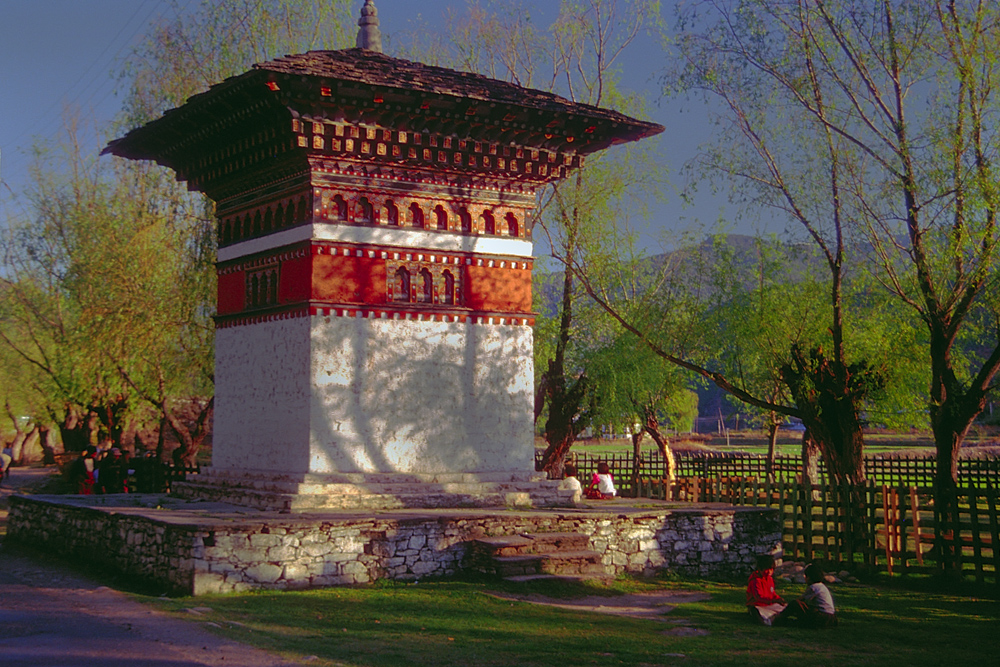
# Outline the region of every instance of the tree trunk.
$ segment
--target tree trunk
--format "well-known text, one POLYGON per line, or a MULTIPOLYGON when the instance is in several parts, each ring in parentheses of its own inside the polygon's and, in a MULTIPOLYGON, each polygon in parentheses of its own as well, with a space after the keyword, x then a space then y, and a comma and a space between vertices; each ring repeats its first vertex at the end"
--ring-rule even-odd
POLYGON ((168 423, 165 417, 161 416, 159 424, 156 447, 156 460, 160 462, 165 462, 166 460, 165 444, 166 430, 168 427, 168 423))
POLYGON ((819 478, 818 469, 818 456, 820 449, 807 427, 807 429, 803 432, 801 446, 802 470, 802 484, 808 486, 818 483, 819 478))
POLYGON ((950 327, 945 314, 940 314, 937 320, 930 323, 931 375, 929 416, 936 446, 936 471, 934 480, 936 531, 935 541, 939 556, 939 569, 946 577, 957 578, 961 575, 960 548, 956 528, 959 518, 958 495, 958 463, 961 445, 976 418, 986 407, 989 388, 1000 364, 1000 346, 994 348, 972 380, 964 383, 956 375, 951 354, 956 329, 950 327))
MULTIPOLYGON (((560 311, 559 332, 555 352, 543 379, 549 404, 549 411, 545 426, 545 438, 548 445, 543 455, 542 468, 550 479, 561 479, 566 457, 577 437, 589 424, 589 411, 585 405, 587 390, 586 379, 583 374, 578 375, 572 382, 568 381, 565 365, 566 352, 571 336, 573 317, 573 299, 575 287, 573 270, 576 253, 576 234, 579 227, 579 209, 562 210, 561 216, 566 235, 563 260, 564 268, 560 311)), ((582 173, 578 171, 576 177, 576 186, 578 190, 582 188, 582 173)), ((536 399, 536 419, 541 410, 536 399)))
POLYGON ((779 425, 777 414, 772 411, 770 423, 768 425, 768 446, 766 462, 766 470, 767 480, 772 483, 775 481, 774 467, 775 463, 777 437, 779 430, 779 425))
POLYGON ((802 420, 809 435, 819 448, 827 465, 828 472, 834 481, 846 480, 852 484, 860 484, 865 480, 863 427, 860 417, 859 406, 869 391, 881 381, 880 375, 873 369, 864 364, 845 365, 828 360, 819 348, 812 350, 807 357, 798 347, 792 349, 792 361, 781 368, 782 377, 802 415, 802 420))
POLYGON ((631 436, 633 449, 631 478, 632 488, 632 498, 638 497, 639 491, 639 483, 640 471, 642 463, 641 452, 641 442, 643 438, 644 429, 640 428, 634 430, 631 436))
POLYGON ((55 447, 52 441, 52 430, 48 425, 39 426, 40 436, 40 445, 43 452, 43 463, 46 465, 54 465, 56 462, 55 453, 55 447))
POLYGON ((545 437, 548 444, 542 458, 541 468, 546 472, 549 479, 561 479, 567 454, 578 436, 589 424, 589 412, 584 404, 587 397, 587 381, 583 375, 573 381, 566 390, 565 378, 550 382, 551 392, 549 396, 549 411, 545 426, 545 437))
POLYGON ((665 469, 664 479, 665 489, 665 500, 673 500, 673 489, 676 478, 676 463, 669 445, 668 439, 663 436, 659 428, 658 422, 655 418, 655 415, 650 418, 647 413, 647 419, 644 426, 645 430, 655 442, 659 450, 664 461, 665 469))
MULTIPOLYGON (((561 479, 564 475, 565 460, 574 440, 567 435, 563 438, 550 441, 543 455, 541 465, 541 470, 547 473, 547 479, 561 479)), ((545 433, 547 438, 552 437, 549 433, 545 433)))
POLYGON ((13 437, 9 444, 11 452, 11 465, 20 464, 19 460, 24 441, 27 435, 23 429, 17 415, 15 415, 8 399, 5 403, 5 409, 12 423, 15 432, 13 437))
POLYGON ((202 445, 208 434, 209 426, 214 409, 214 395, 200 411, 194 427, 190 429, 180 421, 167 404, 166 400, 161 402, 162 413, 181 444, 172 454, 175 462, 188 467, 193 467, 197 464, 196 459, 202 445))
POLYGON ((41 428, 36 424, 31 430, 22 440, 18 448, 12 450, 12 460, 18 465, 27 465, 41 461, 43 457, 43 453, 39 445, 41 428))
POLYGON ((91 413, 95 415, 99 421, 98 437, 100 441, 107 441, 113 447, 123 450, 124 419, 128 405, 127 399, 120 394, 112 397, 103 395, 103 400, 95 401, 90 408, 91 413))
POLYGON ((9 446, 11 453, 11 465, 20 465, 21 452, 23 451, 23 444, 28 435, 23 431, 19 430, 10 442, 9 446))
POLYGON ((78 406, 66 404, 64 415, 58 426, 64 450, 68 452, 82 452, 92 444, 93 420, 90 415, 82 415, 78 406))
POLYGON ((130 457, 137 455, 140 449, 140 445, 144 444, 139 436, 139 427, 135 419, 128 418, 125 423, 121 439, 123 451, 127 452, 130 457))
POLYGON ((956 579, 961 576, 961 543, 955 527, 959 521, 958 480, 958 461, 962 442, 975 416, 969 418, 970 410, 963 410, 957 398, 932 407, 930 413, 936 448, 936 469, 934 481, 935 522, 935 546, 939 555, 938 568, 945 577, 956 579))

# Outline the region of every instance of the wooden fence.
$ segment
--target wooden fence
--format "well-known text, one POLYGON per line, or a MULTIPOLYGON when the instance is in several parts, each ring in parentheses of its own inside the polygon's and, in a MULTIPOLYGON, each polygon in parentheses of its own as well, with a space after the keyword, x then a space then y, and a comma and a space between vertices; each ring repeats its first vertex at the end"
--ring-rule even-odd
MULTIPOLYGON (((1000 495, 995 488, 962 487, 959 492, 959 514, 952 522, 943 525, 936 512, 931 488, 882 485, 871 481, 862 486, 823 484, 809 486, 781 481, 770 483, 755 478, 737 477, 698 478, 686 477, 676 479, 671 490, 673 500, 693 502, 723 502, 735 504, 778 508, 783 529, 782 541, 786 558, 805 561, 820 561, 833 568, 879 570, 895 573, 931 573, 941 566, 953 565, 982 584, 991 582, 1000 589, 1000 495)), ((641 478, 637 490, 642 497, 666 498, 667 483, 663 479, 641 478)))
MULTIPOLYGON (((681 478, 693 477, 704 478, 754 477, 767 479, 766 457, 742 452, 681 452, 674 453, 676 467, 675 476, 681 478)), ((871 454, 865 458, 866 478, 871 482, 893 486, 932 487, 936 464, 934 456, 891 457, 871 454)), ((580 471, 579 477, 583 482, 595 470, 600 460, 609 464, 620 486, 630 492, 633 475, 633 458, 631 453, 600 455, 571 451, 568 461, 574 463, 580 471)), ((959 485, 963 487, 988 488, 1000 488, 1000 457, 977 459, 960 459, 958 465, 959 485)), ((783 455, 775 457, 773 476, 775 482, 783 481, 789 483, 801 481, 801 457, 783 455)), ((659 452, 644 451, 640 461, 637 477, 660 479, 666 476, 665 462, 659 452)), ((820 483, 829 483, 825 468, 821 460, 818 467, 820 483)), ((540 466, 541 454, 536 451, 536 468, 540 466)))

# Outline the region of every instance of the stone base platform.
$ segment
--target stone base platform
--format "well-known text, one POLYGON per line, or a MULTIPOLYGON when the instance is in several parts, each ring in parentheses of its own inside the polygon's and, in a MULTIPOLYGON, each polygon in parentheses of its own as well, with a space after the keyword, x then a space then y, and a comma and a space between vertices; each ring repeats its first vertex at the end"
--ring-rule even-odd
POLYGON ((583 535, 589 549, 597 553, 606 574, 652 574, 664 569, 695 576, 742 576, 751 570, 757 554, 781 554, 781 534, 777 510, 716 504, 695 505, 644 500, 585 501, 581 507, 559 510, 513 509, 405 509, 389 511, 324 511, 287 513, 163 495, 124 494, 101 496, 12 496, 6 542, 31 546, 133 576, 167 592, 198 595, 259 589, 293 589, 370 583, 379 579, 406 580, 459 574, 474 569, 474 543, 479 538, 544 533, 577 533, 583 535))
POLYGON ((558 481, 547 480, 541 473, 439 473, 417 474, 387 473, 291 474, 275 474, 252 471, 206 468, 191 481, 175 484, 171 492, 178 497, 228 503, 260 509, 293 512, 328 510, 385 510, 415 508, 569 507, 575 504, 573 492, 558 490, 558 481))

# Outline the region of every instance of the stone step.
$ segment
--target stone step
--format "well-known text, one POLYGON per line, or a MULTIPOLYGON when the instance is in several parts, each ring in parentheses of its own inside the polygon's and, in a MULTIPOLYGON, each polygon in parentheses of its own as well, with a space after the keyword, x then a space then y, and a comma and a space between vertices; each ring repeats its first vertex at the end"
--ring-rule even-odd
POLYGON ((364 485, 393 484, 426 484, 479 483, 490 482, 523 484, 528 483, 558 486, 560 481, 546 479, 544 474, 508 471, 455 473, 349 473, 345 472, 331 473, 270 473, 253 470, 235 470, 205 467, 198 476, 203 479, 210 479, 217 484, 235 484, 240 485, 254 482, 289 485, 360 484, 364 485))
POLYGON ((589 537, 585 534, 570 532, 550 532, 486 537, 476 539, 470 551, 470 566, 482 572, 517 581, 529 581, 533 578, 554 576, 584 578, 606 578, 608 574, 599 553, 589 549, 589 537))
POLYGON ((602 575, 606 573, 601 561, 600 553, 588 551, 568 551, 549 553, 527 554, 512 556, 501 556, 493 559, 496 567, 496 574, 502 577, 541 574, 570 575, 602 575))
POLYGON ((528 582, 542 580, 552 580, 576 582, 598 579, 609 579, 614 578, 602 570, 601 574, 538 574, 518 575, 503 577, 504 580, 512 582, 528 582))
POLYGON ((474 540, 474 548, 487 559, 503 556, 513 556, 525 553, 530 553, 530 548, 534 545, 534 541, 528 536, 520 535, 487 537, 474 540))
POLYGON ((196 482, 184 482, 173 485, 173 493, 183 498, 195 498, 268 510, 287 512, 301 512, 331 510, 384 510, 414 508, 509 507, 522 507, 551 504, 553 500, 546 495, 537 495, 527 492, 486 489, 479 485, 469 493, 458 493, 451 490, 430 489, 418 487, 399 490, 393 493, 375 493, 370 490, 325 494, 306 494, 280 493, 253 488, 207 484, 196 482))
POLYGON ((503 536, 481 538, 476 541, 478 547, 490 555, 497 557, 556 552, 561 551, 575 551, 586 550, 589 545, 589 537, 583 534, 567 532, 554 532, 552 533, 538 533, 525 535, 503 536))
POLYGON ((580 533, 570 532, 551 532, 549 533, 534 533, 529 535, 535 545, 537 551, 549 550, 568 551, 577 551, 586 550, 589 545, 589 536, 580 533))
POLYGON ((415 481, 386 483, 353 483, 349 482, 329 483, 307 483, 291 481, 256 479, 247 479, 236 481, 204 477, 190 480, 190 483, 216 486, 229 489, 237 488, 260 492, 309 496, 417 495, 431 493, 470 495, 515 493, 540 488, 537 483, 482 481, 432 483, 415 481))

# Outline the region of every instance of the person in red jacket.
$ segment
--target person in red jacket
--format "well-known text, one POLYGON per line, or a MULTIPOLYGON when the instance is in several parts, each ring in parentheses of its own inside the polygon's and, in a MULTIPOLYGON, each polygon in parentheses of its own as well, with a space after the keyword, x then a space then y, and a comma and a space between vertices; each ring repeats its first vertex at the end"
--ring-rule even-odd
POLYGON ((774 556, 762 555, 757 558, 756 568, 749 578, 747 586, 747 609, 750 616, 758 623, 765 625, 771 625, 772 619, 784 609, 786 605, 782 597, 777 594, 773 577, 775 565, 774 556))

